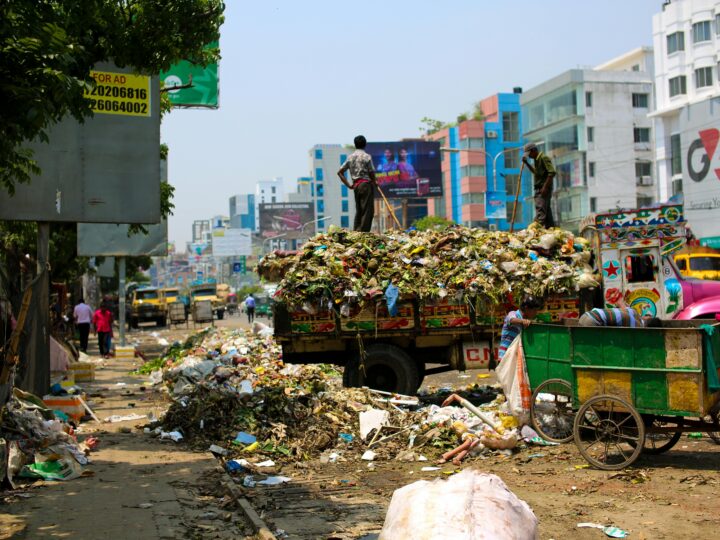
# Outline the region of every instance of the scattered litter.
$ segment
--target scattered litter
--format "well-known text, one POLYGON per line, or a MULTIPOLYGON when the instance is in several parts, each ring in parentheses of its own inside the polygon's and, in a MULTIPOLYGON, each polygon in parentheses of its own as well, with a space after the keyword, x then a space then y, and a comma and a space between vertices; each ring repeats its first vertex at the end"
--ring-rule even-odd
POLYGON ((265 460, 267 461, 260 462, 256 464, 256 467, 273 467, 276 465, 274 461, 272 460, 265 460))
POLYGON ((128 415, 113 415, 108 417, 103 420, 107 423, 116 423, 128 421, 132 421, 144 419, 148 419, 146 415, 134 414, 128 415))
POLYGON ((424 466, 426 467, 422 467, 421 470, 423 472, 430 472, 434 471, 441 470, 441 467, 433 466, 424 466))
POLYGON ((243 432, 239 432, 233 442, 245 445, 249 445, 256 442, 257 438, 250 434, 243 432))
POLYGON ((371 450, 366 450, 361 457, 362 460, 369 461, 373 461, 376 457, 376 453, 371 450))
POLYGON ((224 448, 214 444, 212 444, 208 449, 208 451, 216 455, 223 456, 225 456, 229 454, 228 450, 224 448))
POLYGON ((592 523, 578 523, 577 526, 579 528, 594 528, 602 530, 605 535, 612 538, 624 538, 628 536, 627 532, 623 530, 613 526, 605 526, 600 524, 592 523))

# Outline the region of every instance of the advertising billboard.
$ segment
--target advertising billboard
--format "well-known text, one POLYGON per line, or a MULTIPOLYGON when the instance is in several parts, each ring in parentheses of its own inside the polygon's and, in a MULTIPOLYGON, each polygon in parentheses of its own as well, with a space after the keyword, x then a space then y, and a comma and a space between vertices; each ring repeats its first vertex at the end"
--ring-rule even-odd
MULTIPOLYGON (((167 71, 161 72, 160 77, 164 84, 164 88, 168 90, 168 96, 173 106, 182 107, 198 107, 219 108, 218 71, 218 64, 214 63, 203 66, 186 61, 181 61, 170 67, 167 71), (174 89, 176 87, 186 87, 174 89)), ((218 48, 218 41, 208 44, 207 49, 218 48)))
POLYGON ((313 222, 315 218, 312 203, 271 203, 259 205, 259 223, 260 233, 263 238, 269 238, 281 236, 285 239, 298 239, 314 234, 315 228, 313 222))
MULTIPOLYGON (((442 183, 440 153, 440 143, 432 141, 412 140, 394 142, 373 142, 367 144, 366 150, 372 157, 379 186, 387 198, 419 198, 442 197, 442 183)), ((375 196, 380 197, 379 193, 375 196)))
POLYGON ((506 202, 506 193, 503 191, 487 191, 485 194, 485 211, 487 219, 507 219, 506 202))
POLYGON ((212 231, 212 255, 218 257, 228 257, 246 255, 252 255, 252 231, 249 229, 230 229, 219 228, 212 231))

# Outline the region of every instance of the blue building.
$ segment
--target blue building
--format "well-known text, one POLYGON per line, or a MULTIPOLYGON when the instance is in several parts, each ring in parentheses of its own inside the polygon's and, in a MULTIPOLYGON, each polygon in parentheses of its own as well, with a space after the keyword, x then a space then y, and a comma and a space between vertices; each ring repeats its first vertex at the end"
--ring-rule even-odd
POLYGON ((256 230, 256 218, 255 211, 256 207, 255 200, 255 194, 246 194, 244 195, 236 195, 229 198, 229 207, 230 227, 237 228, 256 230))

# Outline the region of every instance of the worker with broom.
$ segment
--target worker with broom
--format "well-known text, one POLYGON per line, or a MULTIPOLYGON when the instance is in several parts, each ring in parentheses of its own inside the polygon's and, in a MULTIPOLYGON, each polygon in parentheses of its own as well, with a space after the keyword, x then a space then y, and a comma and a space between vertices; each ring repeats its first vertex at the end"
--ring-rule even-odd
POLYGON ((534 183, 535 221, 547 229, 555 226, 551 208, 551 200, 552 196, 553 182, 556 172, 550 158, 544 153, 539 151, 535 144, 531 143, 525 146, 525 154, 534 160, 534 166, 530 165, 526 157, 523 157, 523 162, 528 168, 534 176, 534 183))
POLYGON ((374 215, 374 188, 377 184, 372 158, 365 150, 367 143, 365 136, 359 135, 354 138, 355 150, 341 167, 338 172, 338 176, 345 186, 354 191, 356 210, 354 224, 354 231, 370 232, 374 215), (352 183, 349 183, 344 174, 349 170, 352 183))

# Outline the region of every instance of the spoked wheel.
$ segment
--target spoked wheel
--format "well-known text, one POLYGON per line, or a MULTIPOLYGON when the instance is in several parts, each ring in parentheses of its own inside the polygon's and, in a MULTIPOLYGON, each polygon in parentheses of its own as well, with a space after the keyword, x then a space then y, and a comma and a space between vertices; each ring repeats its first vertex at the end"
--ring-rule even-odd
POLYGON ((620 470, 632 464, 643 450, 645 439, 645 428, 642 418, 632 405, 619 397, 607 395, 601 395, 592 398, 583 404, 575 417, 573 433, 575 442, 581 454, 592 466, 604 470, 620 470))
POLYGON ((655 419, 650 425, 646 426, 646 430, 643 453, 655 455, 663 453, 671 449, 680 439, 682 435, 682 431, 670 432, 654 433, 652 428, 663 428, 674 427, 681 428, 683 424, 683 417, 677 417, 675 422, 666 422, 655 419))
POLYGON ((551 442, 566 443, 573 439, 573 431, 574 413, 572 407, 572 388, 569 383, 561 379, 550 379, 539 385, 533 393, 530 412, 533 429, 544 439, 551 442))

